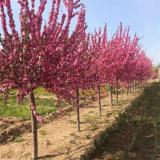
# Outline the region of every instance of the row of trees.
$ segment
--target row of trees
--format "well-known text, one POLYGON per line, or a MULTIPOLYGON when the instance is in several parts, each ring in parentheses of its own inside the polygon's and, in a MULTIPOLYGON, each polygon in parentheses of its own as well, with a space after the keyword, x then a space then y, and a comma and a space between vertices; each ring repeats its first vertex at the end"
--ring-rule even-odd
POLYGON ((51 5, 51 9, 49 13, 48 20, 44 20, 43 14, 48 1, 46 0, 41 0, 38 5, 37 2, 35 6, 35 0, 18 0, 18 4, 20 9, 19 16, 19 22, 20 26, 16 27, 14 19, 10 0, 0 0, 0 14, 2 31, 0 39, 1 46, 0 53, 0 84, 3 91, 9 88, 15 88, 24 92, 29 95, 31 111, 32 111, 32 121, 33 143, 34 147, 33 154, 33 159, 37 159, 38 155, 37 136, 37 121, 43 121, 42 117, 37 113, 36 108, 34 94, 34 89, 41 86, 56 95, 59 99, 63 99, 77 106, 77 114, 78 130, 80 131, 79 98, 79 91, 88 88, 97 88, 98 94, 100 114, 101 114, 101 103, 100 86, 109 83, 112 91, 112 87, 127 86, 136 81, 142 81, 147 79, 151 73, 151 61, 146 57, 145 52, 141 47, 139 43, 139 39, 137 35, 131 37, 129 33, 129 28, 120 24, 116 32, 111 39, 107 39, 107 25, 99 29, 93 33, 87 33, 86 29, 87 25, 85 21, 85 6, 78 0, 54 0, 50 1, 51 5), (71 30, 72 19, 76 21, 76 25, 74 29, 71 30), (64 6, 64 12, 60 14, 60 7, 64 6))

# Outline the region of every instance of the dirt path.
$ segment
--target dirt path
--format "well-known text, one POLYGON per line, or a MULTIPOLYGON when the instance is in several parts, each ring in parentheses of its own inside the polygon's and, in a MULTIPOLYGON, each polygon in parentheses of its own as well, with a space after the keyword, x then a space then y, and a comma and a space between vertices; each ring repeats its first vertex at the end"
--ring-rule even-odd
MULTIPOLYGON (((129 103, 136 95, 132 95, 124 97, 123 104, 118 106, 115 106, 111 109, 108 104, 108 98, 103 98, 102 102, 104 115, 100 119, 98 111, 97 102, 91 104, 80 110, 81 114, 81 133, 77 133, 76 116, 75 112, 68 113, 69 115, 59 118, 55 120, 50 123, 43 126, 39 129, 39 153, 40 159, 47 160, 70 160, 75 159, 73 160, 79 159, 80 155, 88 148, 90 143, 94 138, 103 128, 110 127, 115 120, 119 112, 122 112, 127 107, 129 103)), ((30 160, 32 151, 32 137, 31 133, 27 134, 24 134, 12 142, 0 146, 0 159, 5 160, 30 160)))

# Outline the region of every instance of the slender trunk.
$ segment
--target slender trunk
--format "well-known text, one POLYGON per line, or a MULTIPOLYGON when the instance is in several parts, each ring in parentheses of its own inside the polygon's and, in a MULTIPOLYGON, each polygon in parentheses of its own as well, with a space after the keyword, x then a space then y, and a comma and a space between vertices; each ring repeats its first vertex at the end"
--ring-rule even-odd
MULTIPOLYGON (((32 141, 33 145, 33 149, 32 158, 34 160, 38 160, 38 142, 37 127, 37 121, 35 116, 32 110, 31 117, 32 129, 33 143, 32 141)), ((30 105, 35 106, 35 100, 33 91, 30 91, 29 95, 30 99, 30 105)))
POLYGON ((136 90, 136 84, 135 79, 133 83, 134 93, 136 90))
POLYGON ((137 88, 136 80, 134 83, 135 92, 137 88))
POLYGON ((123 85, 121 88, 121 98, 123 101, 123 85))
POLYGON ((129 85, 129 93, 131 94, 132 93, 131 89, 132 87, 131 86, 131 82, 129 85))
POLYGON ((129 93, 129 86, 127 86, 127 96, 129 93))
POLYGON ((110 86, 110 107, 113 107, 113 99, 112 90, 112 86, 110 86))
POLYGON ((130 83, 130 93, 132 93, 133 89, 132 91, 133 87, 132 89, 132 83, 130 83))
POLYGON ((76 92, 76 101, 77 115, 77 122, 78 130, 80 133, 80 116, 79 103, 79 89, 77 89, 76 92))
POLYGON ((98 86, 98 99, 99 111, 100 117, 101 115, 101 110, 102 112, 101 103, 101 93, 100 86, 98 86))
POLYGON ((116 90, 116 99, 118 104, 119 99, 118 98, 119 94, 118 93, 118 80, 117 78, 116 90))

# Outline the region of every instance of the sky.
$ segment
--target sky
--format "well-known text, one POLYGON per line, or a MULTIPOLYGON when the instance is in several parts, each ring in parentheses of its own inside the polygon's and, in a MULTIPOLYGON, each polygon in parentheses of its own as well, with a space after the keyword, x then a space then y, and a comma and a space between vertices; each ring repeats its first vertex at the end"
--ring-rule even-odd
MULTIPOLYGON (((85 4, 86 8, 86 21, 88 26, 87 31, 92 32, 96 29, 100 27, 103 27, 107 22, 108 30, 108 34, 110 38, 113 35, 117 28, 120 23, 121 22, 122 22, 124 26, 130 26, 130 31, 132 36, 135 33, 137 33, 141 40, 141 43, 146 51, 147 55, 151 58, 154 64, 159 64, 160 62, 160 0, 80 0, 85 4)), ((17 5, 16 0, 12 0, 12 2, 13 12, 17 28, 19 28, 18 16, 19 12, 18 11, 19 9, 17 5)), ((50 4, 49 6, 48 4, 44 17, 48 17, 50 4)), ((48 0, 49 4, 52 0, 48 0)), ((36 0, 37 3, 40 0, 36 0)), ((0 34, 1 32, 1 27, 0 29, 0 34)), ((63 7, 60 9, 63 10, 63 7)))
POLYGON ((85 3, 87 15, 86 13, 86 19, 88 26, 88 30, 92 32, 95 28, 102 27, 106 23, 107 23, 109 36, 111 36, 116 30, 116 29, 120 22, 121 22, 126 26, 130 26, 131 35, 132 34, 137 33, 141 39, 141 43, 146 51, 147 55, 151 58, 154 64, 159 64, 160 62, 160 0, 83 0, 84 5, 85 3))

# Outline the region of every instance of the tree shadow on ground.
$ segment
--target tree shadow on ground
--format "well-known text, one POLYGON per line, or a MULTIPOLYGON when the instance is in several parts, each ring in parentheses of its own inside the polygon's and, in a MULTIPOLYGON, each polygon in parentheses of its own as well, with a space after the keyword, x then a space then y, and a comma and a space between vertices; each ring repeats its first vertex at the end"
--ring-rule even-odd
POLYGON ((80 156, 82 160, 103 159, 105 160, 110 159, 115 160, 113 159, 122 160, 152 160, 157 159, 160 153, 160 123, 160 83, 155 83, 150 86, 146 87, 141 95, 136 99, 132 103, 126 110, 125 112, 119 115, 116 121, 111 128, 105 130, 104 132, 100 133, 94 141, 94 145, 91 149, 86 151, 84 155, 80 156))

